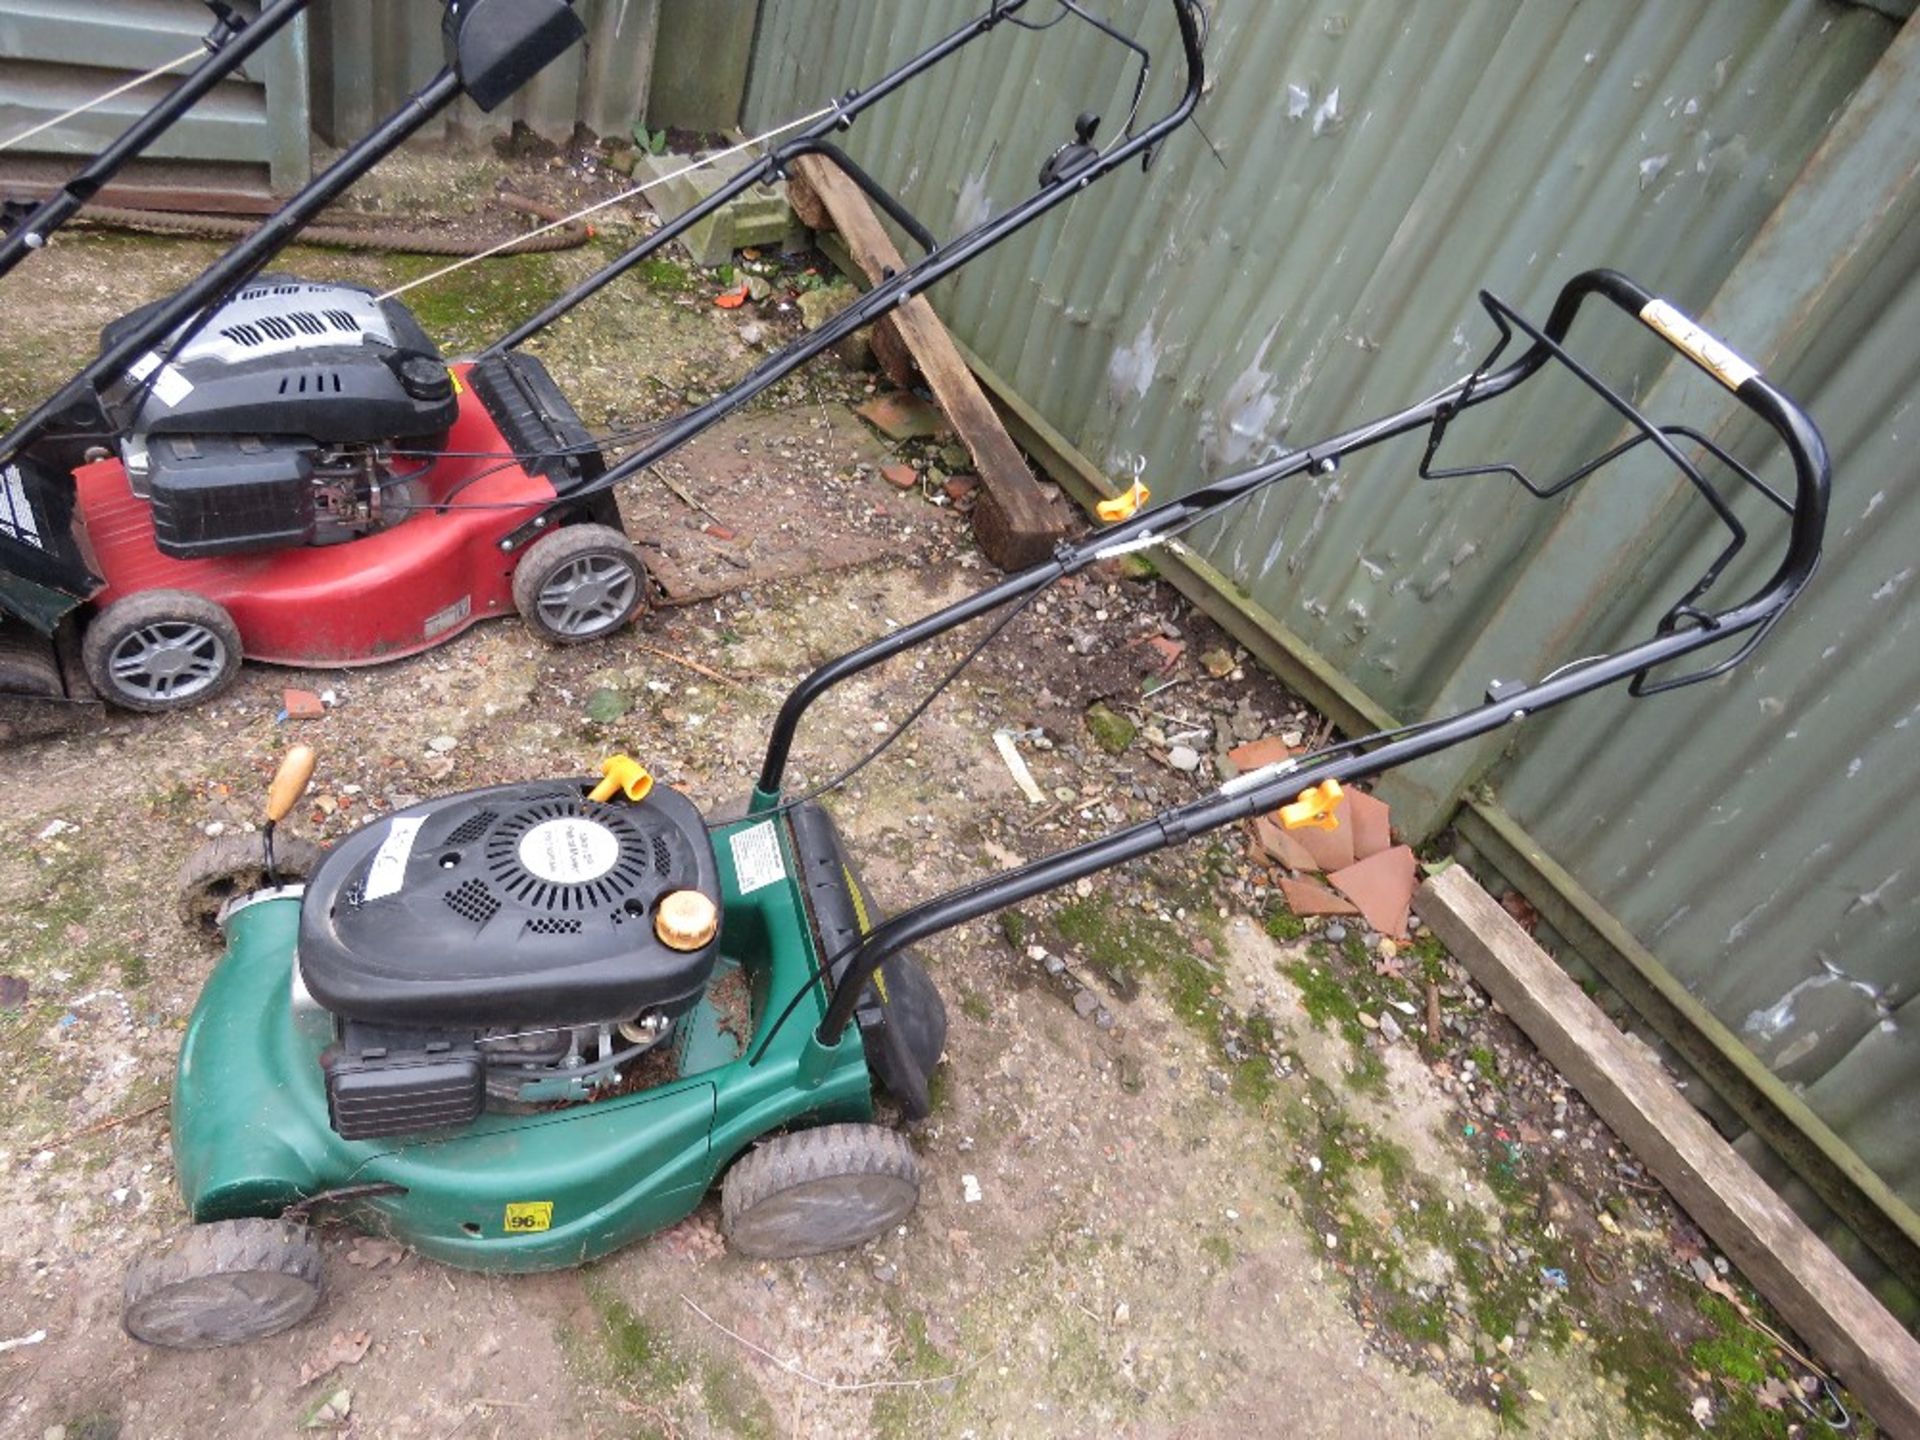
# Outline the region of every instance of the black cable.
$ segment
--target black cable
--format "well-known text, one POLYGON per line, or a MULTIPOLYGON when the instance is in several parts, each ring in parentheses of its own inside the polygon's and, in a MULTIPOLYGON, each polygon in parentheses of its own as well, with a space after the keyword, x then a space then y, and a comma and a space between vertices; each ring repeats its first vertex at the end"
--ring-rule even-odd
MULTIPOLYGON (((784 814, 842 787, 881 755, 913 725, 983 651, 997 637, 1055 582, 1051 581, 1026 595, 995 622, 981 638, 880 742, 849 768, 808 792, 767 810, 755 812, 749 819, 770 818, 784 814)), ((741 823, 737 820, 707 822, 707 830, 712 831, 741 823)))

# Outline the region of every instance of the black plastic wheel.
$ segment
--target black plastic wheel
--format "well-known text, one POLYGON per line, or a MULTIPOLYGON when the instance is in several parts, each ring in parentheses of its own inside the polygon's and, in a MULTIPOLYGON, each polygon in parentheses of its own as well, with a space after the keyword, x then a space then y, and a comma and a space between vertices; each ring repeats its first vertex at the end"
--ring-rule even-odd
POLYGON ((243 654, 238 631, 225 609, 208 598, 188 591, 156 590, 128 596, 109 605, 88 626, 82 643, 82 660, 88 679, 106 701, 130 711, 157 713, 202 703, 224 691, 236 678, 243 654))
POLYGON ((542 537, 528 548, 513 573, 513 594, 517 610, 537 636, 557 644, 576 644, 600 638, 626 625, 646 607, 649 581, 646 568, 633 544, 617 530, 604 525, 584 523, 565 527, 542 537))
POLYGON ((904 1219, 916 1207, 922 1182, 918 1160, 906 1138, 896 1131, 873 1125, 843 1124, 779 1135, 736 1161, 723 1180, 721 1228, 730 1246, 744 1254, 760 1258, 794 1258, 852 1247, 878 1236, 904 1219))
POLYGON ((306 880, 318 864, 322 853, 317 845, 300 837, 281 834, 275 836, 273 878, 269 878, 262 832, 220 835, 198 848, 182 866, 175 886, 180 919, 191 929, 210 937, 216 935, 218 913, 228 901, 276 883, 285 884, 306 880))
POLYGON ((136 1260, 128 1269, 124 1285, 123 1325, 129 1335, 145 1343, 173 1348, 200 1349, 250 1342, 281 1332, 306 1319, 321 1298, 323 1265, 320 1247, 307 1226, 279 1220, 241 1218, 194 1227, 158 1253, 136 1260))

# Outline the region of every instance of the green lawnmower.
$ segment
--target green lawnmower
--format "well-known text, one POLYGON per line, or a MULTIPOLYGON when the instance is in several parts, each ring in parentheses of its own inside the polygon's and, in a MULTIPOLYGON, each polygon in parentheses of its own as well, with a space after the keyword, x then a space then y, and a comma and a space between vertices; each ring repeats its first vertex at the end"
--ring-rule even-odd
POLYGON ((125 1326, 136 1339, 178 1347, 229 1344, 271 1334, 306 1316, 321 1295, 320 1251, 309 1223, 324 1212, 458 1268, 511 1273, 580 1265, 686 1217, 718 1181, 724 1236, 747 1256, 796 1257, 859 1244, 898 1224, 916 1205, 923 1170, 907 1137, 875 1120, 882 1092, 910 1119, 925 1115, 947 1028, 939 992, 906 948, 939 931, 1279 806, 1289 825, 1337 822, 1340 786, 1497 730, 1606 685, 1652 695, 1721 673, 1743 659, 1807 584, 1818 560, 1828 505, 1828 461, 1819 433, 1793 402, 1679 311, 1612 271, 1571 280, 1541 328, 1483 293, 1500 338, 1476 370, 1426 401, 1147 509, 1141 487, 1103 513, 1110 526, 1040 565, 821 667, 781 707, 745 818, 717 823, 623 758, 591 778, 499 786, 415 805, 349 834, 300 880, 272 837, 311 773, 302 757, 274 785, 265 839, 235 865, 194 867, 192 911, 216 901, 228 949, 206 985, 181 1047, 172 1114, 175 1163, 195 1228, 127 1274, 125 1326), (1528 681, 1494 681, 1480 706, 1269 765, 1102 838, 987 878, 886 919, 868 894, 818 794, 785 794, 786 759, 806 710, 836 684, 978 618, 998 613, 989 640, 1050 585, 1100 560, 1163 544, 1272 483, 1333 473, 1350 454, 1425 430, 1424 475, 1506 477, 1547 496, 1633 453, 1669 461, 1733 535, 1643 640, 1528 681), (1778 437, 1792 481, 1779 489, 1760 479, 1749 426, 1738 459, 1697 425, 1655 423, 1563 348, 1575 320, 1594 299, 1616 304, 1710 375, 1778 437), (1500 400, 1550 366, 1571 374, 1618 414, 1625 439, 1548 485, 1508 461, 1439 469, 1447 429, 1463 411, 1500 400), (1752 593, 1711 610, 1706 603, 1750 533, 1733 508, 1744 493, 1779 512, 1782 559, 1752 593), (1517 333, 1525 348, 1496 365, 1517 333))

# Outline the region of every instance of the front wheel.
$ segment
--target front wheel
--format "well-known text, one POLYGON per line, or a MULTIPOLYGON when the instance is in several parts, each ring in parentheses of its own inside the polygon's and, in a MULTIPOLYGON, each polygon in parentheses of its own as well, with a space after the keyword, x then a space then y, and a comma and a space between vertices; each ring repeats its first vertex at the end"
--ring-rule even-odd
POLYGON ((553 531, 529 546, 513 573, 513 591, 516 608, 536 635, 555 644, 575 644, 598 639, 624 626, 644 609, 648 596, 648 573, 634 545, 619 531, 605 525, 582 523, 553 531))
POLYGON ((319 1245, 307 1226, 282 1220, 240 1219, 195 1226, 161 1252, 137 1259, 128 1269, 124 1286, 123 1325, 129 1335, 144 1343, 171 1348, 202 1349, 255 1341, 284 1331, 307 1317, 321 1299, 323 1262, 319 1245))
POLYGON ((262 832, 223 834, 199 847, 183 865, 176 880, 176 901, 181 919, 188 928, 209 939, 217 935, 219 914, 229 901, 269 887, 303 881, 309 878, 321 858, 319 847, 303 838, 280 833, 275 840, 270 874, 262 832))
POLYGON ((82 645, 82 662, 89 680, 103 698, 120 708, 155 714, 202 703, 224 691, 236 678, 242 658, 240 635, 227 611, 217 603, 192 591, 156 590, 130 595, 112 603, 87 626, 82 645))
POLYGON ((884 1233, 904 1219, 916 1207, 922 1183, 919 1162, 906 1138, 896 1131, 873 1125, 842 1124, 778 1135, 736 1162, 723 1179, 721 1229, 731 1247, 751 1257, 777 1259, 796 1258, 857 1246, 884 1233))

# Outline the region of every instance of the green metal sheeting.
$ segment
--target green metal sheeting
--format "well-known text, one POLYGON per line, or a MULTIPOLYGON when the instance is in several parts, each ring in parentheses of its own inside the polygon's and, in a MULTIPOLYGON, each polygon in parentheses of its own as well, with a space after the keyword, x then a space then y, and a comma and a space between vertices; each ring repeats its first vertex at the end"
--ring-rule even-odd
MULTIPOLYGON (((1611 264, 1698 314, 1808 404, 1836 451, 1836 497, 1826 568, 1753 665, 1727 680, 1646 702, 1598 697, 1488 748, 1450 755, 1395 780, 1400 818, 1436 830, 1468 799, 1515 822, 1913 1207, 1920 1194, 1920 645, 1914 644, 1920 527, 1914 456, 1920 432, 1919 36, 1880 10, 1820 0, 1671 0, 1645 5, 1509 0, 1414 6, 1395 0, 1219 1, 1203 127, 1175 138, 1148 176, 1121 175, 943 287, 934 301, 967 344, 1076 447, 1115 475, 1141 456, 1162 495, 1428 394, 1472 366, 1492 337, 1474 296, 1483 285, 1535 316, 1575 271, 1611 264)), ((1527 678, 1647 628, 1701 567, 1718 535, 1665 478, 1631 468, 1545 503, 1496 478, 1424 483, 1411 440, 1323 481, 1272 492, 1201 536, 1202 557, 1388 713, 1405 720, 1474 702, 1491 678, 1527 678)), ((1125 115, 1123 67, 1078 25, 1035 36, 1002 33, 864 121, 847 142, 939 232, 951 233, 1020 198, 1081 109, 1125 115)), ((982 7, 970 0, 901 7, 833 0, 766 0, 746 122, 762 129, 884 69, 982 7)), ((1605 418, 1546 391, 1450 439, 1448 458, 1522 457, 1544 477, 1591 454, 1617 432, 1605 418)), ((1665 416, 1703 414, 1737 454, 1751 449, 1751 431, 1717 416, 1724 395, 1624 323, 1574 335, 1576 345, 1665 416)), ((1160 0, 1102 7, 1144 35, 1159 59, 1148 108, 1177 84, 1172 21, 1160 0)), ((1779 532, 1763 507, 1742 508, 1756 538, 1724 583, 1729 595, 1770 569, 1779 532)))
MULTIPOLYGON (((213 17, 200 0, 91 0, 83 5, 67 0, 0 0, 0 139, 8 138, 142 74, 185 56, 210 29, 213 17)), ((147 168, 147 183, 174 175, 202 187, 217 187, 237 179, 258 189, 294 187, 308 174, 306 19, 301 18, 253 59, 245 77, 227 80, 148 151, 154 161, 186 162, 198 167, 193 172, 147 168)), ((7 157, 85 157, 109 144, 175 83, 160 78, 40 136, 7 157)), ((62 163, 44 172, 62 180, 72 165, 62 163)))

